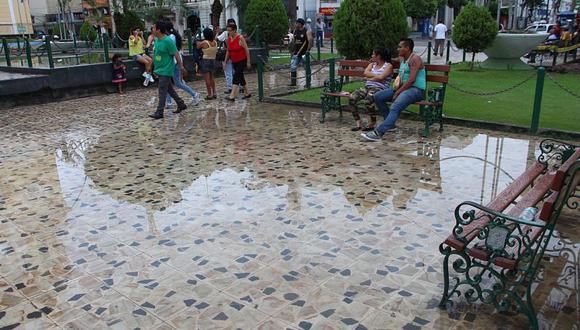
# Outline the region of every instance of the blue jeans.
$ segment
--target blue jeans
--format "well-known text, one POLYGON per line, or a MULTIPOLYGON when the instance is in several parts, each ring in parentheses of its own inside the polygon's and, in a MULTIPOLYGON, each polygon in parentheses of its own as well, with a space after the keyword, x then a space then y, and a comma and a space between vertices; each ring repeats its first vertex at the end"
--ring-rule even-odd
POLYGON ((230 90, 232 89, 233 79, 233 69, 232 62, 227 60, 224 73, 226 80, 227 89, 230 90))
POLYGON ((292 72, 296 72, 297 70, 297 68, 302 61, 303 59, 303 57, 298 55, 292 55, 290 67, 290 71, 292 72))
MULTIPOLYGON (((197 93, 190 86, 185 83, 181 77, 181 73, 179 68, 176 64, 174 72, 173 79, 173 80, 175 87, 181 89, 189 94, 193 97, 196 97, 197 93)), ((166 101, 167 106, 172 104, 172 99, 168 94, 166 101)))
POLYGON ((316 39, 317 43, 321 46, 319 47, 323 47, 323 31, 317 31, 316 34, 316 39))
POLYGON ((416 102, 423 100, 425 95, 425 91, 416 87, 412 87, 399 94, 395 101, 392 103, 390 111, 387 102, 391 101, 395 92, 393 89, 389 88, 374 94, 374 101, 379 111, 383 116, 384 120, 376 130, 381 135, 385 134, 386 131, 394 127, 397 120, 400 115, 400 113, 410 105, 416 102))

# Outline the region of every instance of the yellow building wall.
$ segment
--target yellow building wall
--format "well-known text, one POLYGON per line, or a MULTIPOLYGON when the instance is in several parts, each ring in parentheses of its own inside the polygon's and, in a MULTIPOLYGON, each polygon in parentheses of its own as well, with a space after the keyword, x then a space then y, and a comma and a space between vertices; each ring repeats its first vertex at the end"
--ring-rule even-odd
POLYGON ((21 0, 0 0, 0 35, 8 35, 33 34, 33 27, 28 0, 19 1, 21 0))

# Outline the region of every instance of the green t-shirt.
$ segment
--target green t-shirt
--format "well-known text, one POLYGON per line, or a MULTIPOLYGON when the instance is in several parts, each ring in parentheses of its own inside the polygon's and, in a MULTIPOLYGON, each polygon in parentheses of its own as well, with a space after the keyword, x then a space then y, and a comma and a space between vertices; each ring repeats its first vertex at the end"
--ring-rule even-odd
POLYGON ((174 73, 175 66, 174 59, 174 55, 178 52, 174 41, 170 37, 166 36, 161 39, 156 39, 154 46, 154 72, 159 76, 165 76, 172 77, 174 73))

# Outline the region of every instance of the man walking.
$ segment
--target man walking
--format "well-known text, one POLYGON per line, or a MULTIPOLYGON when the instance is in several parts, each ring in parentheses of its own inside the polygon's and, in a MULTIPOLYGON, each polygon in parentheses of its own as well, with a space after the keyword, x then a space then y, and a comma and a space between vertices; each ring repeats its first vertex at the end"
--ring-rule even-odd
POLYGON ((304 55, 309 56, 307 52, 309 49, 309 44, 310 40, 309 35, 305 27, 305 22, 303 18, 298 18, 295 25, 295 29, 293 35, 294 48, 290 66, 291 76, 291 81, 290 86, 296 86, 297 82, 297 67, 302 61, 304 55))
POLYGON ((153 28, 153 33, 156 39, 153 58, 154 62, 154 73, 158 75, 158 104, 156 112, 148 116, 154 119, 160 119, 164 117, 164 110, 168 93, 177 103, 177 109, 172 112, 179 113, 187 108, 184 102, 178 95, 173 86, 173 78, 175 67, 174 58, 182 72, 186 72, 182 60, 179 54, 175 42, 167 35, 168 27, 168 23, 161 21, 157 21, 153 28))
POLYGON ((446 26, 443 22, 443 20, 439 20, 433 31, 433 38, 435 42, 434 53, 432 54, 436 56, 439 51, 440 56, 444 56, 443 55, 445 40, 447 35, 447 31, 448 31, 446 26))

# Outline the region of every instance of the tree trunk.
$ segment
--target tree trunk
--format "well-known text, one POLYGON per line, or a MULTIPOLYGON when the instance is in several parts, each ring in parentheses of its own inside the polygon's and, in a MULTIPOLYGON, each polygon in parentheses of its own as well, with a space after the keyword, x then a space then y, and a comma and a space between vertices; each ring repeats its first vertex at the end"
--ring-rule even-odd
POLYGON ((473 71, 474 67, 474 63, 476 52, 472 52, 472 57, 470 65, 470 71, 473 71))

